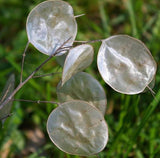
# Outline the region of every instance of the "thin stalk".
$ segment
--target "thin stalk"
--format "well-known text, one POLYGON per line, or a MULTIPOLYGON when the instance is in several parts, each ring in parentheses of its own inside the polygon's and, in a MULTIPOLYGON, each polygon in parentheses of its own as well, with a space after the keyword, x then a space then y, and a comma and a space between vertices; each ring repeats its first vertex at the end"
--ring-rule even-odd
POLYGON ((153 96, 154 97, 155 97, 155 93, 148 85, 147 87, 153 96))
POLYGON ((103 40, 104 39, 100 39, 96 40, 86 41, 74 41, 74 43, 78 43, 85 44, 89 43, 102 42, 103 40))
POLYGON ((105 1, 98 0, 100 1, 98 1, 100 14, 101 19, 104 32, 105 36, 109 36, 110 34, 110 30, 111 30, 109 26, 110 26, 109 23, 109 17, 108 17, 106 12, 106 8, 104 8, 105 4, 105 1))
POLYGON ((6 97, 8 93, 11 86, 11 84, 10 84, 7 89, 4 95, 0 101, 0 103, 2 103, 6 97))
POLYGON ((54 52, 55 53, 50 56, 41 64, 29 75, 27 79, 22 82, 20 82, 20 83, 17 87, 11 94, 0 106, 0 110, 9 102, 20 89, 32 78, 33 78, 34 74, 40 69, 51 59, 53 58, 51 57, 53 57, 59 53, 60 53, 63 48, 63 47, 71 38, 71 37, 66 41, 56 50, 54 51, 53 49, 54 52))
POLYGON ((11 114, 8 114, 0 119, 1 120, 3 120, 13 115, 13 113, 9 113, 11 114))
POLYGON ((26 52, 28 48, 30 42, 28 41, 26 45, 25 49, 22 56, 23 56, 22 59, 21 71, 20 80, 20 84, 22 82, 23 74, 24 62, 26 54, 26 52))
POLYGON ((50 101, 43 101, 39 100, 35 101, 37 100, 33 100, 19 99, 13 99, 13 101, 27 102, 36 103, 38 104, 43 103, 48 103, 60 105, 59 104, 58 102, 50 101))
POLYGON ((138 32, 136 24, 136 19, 134 10, 133 5, 133 1, 131 0, 127 0, 129 1, 125 1, 128 11, 130 16, 129 15, 130 19, 133 32, 133 35, 138 38, 139 34, 138 36, 138 32))
POLYGON ((160 98, 160 88, 158 92, 155 97, 155 98, 150 104, 145 111, 143 115, 142 120, 139 125, 138 127, 137 125, 135 132, 134 130, 134 134, 130 141, 130 146, 129 144, 128 149, 125 155, 124 154, 124 158, 127 158, 129 153, 131 150, 135 141, 136 141, 138 136, 139 136, 139 134, 150 117, 153 113, 156 108, 159 104, 160 98))
POLYGON ((78 18, 85 15, 86 14, 82 14, 74 16, 76 18, 78 18))
POLYGON ((56 72, 54 73, 46 74, 35 76, 31 77, 33 78, 37 78, 42 77, 51 76, 57 74, 61 74, 63 72, 56 72))
POLYGON ((97 156, 97 158, 101 158, 100 154, 99 153, 95 156, 97 156))

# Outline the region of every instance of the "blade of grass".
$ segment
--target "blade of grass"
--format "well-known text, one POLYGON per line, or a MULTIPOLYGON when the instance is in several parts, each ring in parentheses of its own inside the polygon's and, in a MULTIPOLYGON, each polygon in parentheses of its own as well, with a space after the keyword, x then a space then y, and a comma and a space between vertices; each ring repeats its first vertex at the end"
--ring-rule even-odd
POLYGON ((156 131, 156 128, 152 128, 154 129, 150 129, 150 140, 149 138, 150 142, 149 145, 150 143, 149 150, 149 156, 150 158, 154 158, 153 152, 154 154, 155 143, 154 139, 156 131))
MULTIPOLYGON (((131 125, 132 121, 130 121, 132 117, 131 113, 132 113, 137 106, 140 100, 140 97, 138 96, 135 102, 132 106, 128 106, 128 109, 125 110, 126 112, 125 116, 122 123, 121 128, 117 131, 114 139, 109 149, 108 154, 108 155, 112 155, 111 154, 114 150, 114 148, 116 148, 118 140, 119 140, 124 133, 125 129, 126 131, 126 126, 129 125, 131 125)), ((131 102, 125 101, 129 104, 131 102)), ((130 98, 129 96, 128 100, 130 98)))
MULTIPOLYGON (((19 72, 21 72, 21 68, 13 59, 8 56, 6 58, 11 65, 19 72)), ((38 85, 34 80, 30 80, 29 84, 30 83, 36 90, 43 92, 41 86, 38 85)), ((24 72, 23 71, 23 76, 25 77, 28 75, 24 72)))
POLYGON ((139 136, 139 134, 143 128, 145 124, 148 120, 149 118, 152 114, 158 105, 158 104, 160 100, 160 88, 159 90, 153 101, 152 101, 148 107, 145 111, 143 116, 141 122, 134 132, 134 133, 129 146, 128 147, 128 151, 127 149, 125 156, 123 157, 127 158, 129 153, 131 150, 135 141, 136 141, 138 136, 139 136))
POLYGON ((13 70, 12 66, 11 68, 8 68, 2 71, 0 71, 1 73, 0 74, 0 78, 8 74, 13 71, 13 70))
POLYGON ((152 26, 156 21, 158 17, 158 14, 155 14, 145 25, 143 28, 142 33, 142 34, 146 34, 144 33, 146 32, 150 29, 151 29, 152 26))
POLYGON ((104 5, 105 2, 101 0, 99 0, 98 3, 99 5, 100 15, 102 22, 104 33, 105 36, 109 36, 110 34, 110 27, 108 26, 111 26, 107 23, 109 23, 109 19, 107 15, 105 9, 106 11, 106 7, 104 10, 105 3, 104 5))
POLYGON ((133 34, 134 37, 138 38, 139 37, 136 24, 136 20, 134 11, 133 7, 133 3, 132 0, 128 0, 126 1, 125 2, 126 6, 128 10, 131 23, 133 34))

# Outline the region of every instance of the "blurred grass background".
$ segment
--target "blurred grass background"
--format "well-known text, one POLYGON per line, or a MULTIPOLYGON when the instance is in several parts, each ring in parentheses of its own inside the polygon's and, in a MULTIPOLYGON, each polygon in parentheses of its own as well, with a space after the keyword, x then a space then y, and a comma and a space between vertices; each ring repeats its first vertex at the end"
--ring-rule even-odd
MULTIPOLYGON (((158 65, 154 90, 156 94, 156 99, 154 99, 150 92, 131 96, 118 93, 113 90, 103 82, 97 70, 96 61, 97 52, 101 43, 94 43, 95 53, 95 58, 93 63, 86 71, 100 81, 106 91, 108 102, 108 108, 105 117, 109 127, 109 141, 106 147, 100 154, 101 158, 160 158, 160 107, 159 103, 160 97, 160 73, 159 69, 160 59, 160 0, 101 0, 65 0, 73 6, 75 15, 86 13, 86 15, 77 19, 78 27, 78 31, 77 40, 86 40, 103 39, 116 34, 127 34, 142 40, 150 50, 158 65)), ((0 126, 0 158, 81 158, 78 156, 72 156, 64 153, 54 146, 48 136, 46 129, 46 123, 49 113, 57 106, 52 104, 38 104, 22 102, 14 102, 12 109, 13 116, 7 119, 2 130, 0 126)), ((18 85, 20 76, 22 53, 27 42, 27 38, 25 26, 27 16, 31 9, 43 0, 29 0, 25 1, 19 0, 0 0, 0 93, 10 73, 15 73, 16 77, 16 85, 18 85)), ((56 86, 61 78, 61 75, 55 75, 31 80, 15 95, 15 99, 48 100, 57 101, 56 92, 56 86)), ((24 67, 24 78, 28 76, 39 64, 48 57, 40 53, 30 44, 27 54, 24 67)), ((62 70, 54 58, 44 66, 38 73, 38 75, 62 70)))

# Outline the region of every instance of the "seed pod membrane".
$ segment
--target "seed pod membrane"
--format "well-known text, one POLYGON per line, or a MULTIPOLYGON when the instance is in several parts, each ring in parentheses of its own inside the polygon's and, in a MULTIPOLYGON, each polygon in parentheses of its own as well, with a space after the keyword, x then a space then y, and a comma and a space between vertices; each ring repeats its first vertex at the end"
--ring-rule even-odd
POLYGON ((117 35, 108 38, 104 40, 103 41, 98 53, 97 63, 99 71, 104 81, 109 85, 116 91, 126 94, 137 94, 143 92, 144 90, 149 84, 153 79, 155 75, 157 66, 151 54, 145 45, 140 41, 136 39, 126 35, 117 35))
POLYGON ((47 123, 47 129, 49 136, 52 141, 58 148, 67 153, 75 155, 86 156, 92 155, 98 153, 103 150, 107 143, 108 139, 108 128, 103 116, 100 111, 86 102, 82 101, 75 100, 73 101, 65 102, 52 111, 50 115, 49 116, 47 123))
POLYGON ((88 73, 82 72, 80 72, 76 74, 62 86, 61 87, 61 82, 58 84, 57 89, 57 93, 58 99, 60 102, 64 102, 72 100, 82 100, 86 101, 90 104, 94 106, 100 110, 103 114, 105 114, 107 101, 106 95, 104 90, 100 83, 90 75, 88 73))
POLYGON ((75 47, 69 51, 69 52, 66 58, 64 65, 62 76, 62 85, 68 80, 75 74, 78 72, 82 71, 86 68, 92 63, 94 54, 94 51, 92 46, 87 44, 85 44, 75 47))
POLYGON ((58 0, 49 0, 51 1, 46 1, 41 3, 34 8, 32 10, 28 16, 26 26, 28 38, 30 43, 31 43, 41 52, 47 55, 55 54, 54 53, 54 51, 70 38, 72 38, 63 46, 71 46, 76 36, 77 32, 77 24, 74 16, 72 7, 66 2, 58 0))

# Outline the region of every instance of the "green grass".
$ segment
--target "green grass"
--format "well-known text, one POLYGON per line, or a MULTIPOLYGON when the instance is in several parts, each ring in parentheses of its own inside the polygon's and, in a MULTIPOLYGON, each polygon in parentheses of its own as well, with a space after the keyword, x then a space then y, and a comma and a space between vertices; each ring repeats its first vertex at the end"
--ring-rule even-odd
MULTIPOLYGON (((106 147, 100 154, 100 158, 159 158, 160 152, 160 110, 159 106, 160 98, 160 73, 159 68, 160 60, 160 35, 159 31, 160 25, 160 5, 159 0, 143 0, 139 1, 131 0, 84 0, 67 0, 73 6, 75 15, 85 13, 86 15, 77 19, 78 25, 78 31, 77 40, 84 40, 103 39, 116 34, 128 34, 141 40, 147 45, 156 61, 158 66, 154 90, 156 94, 155 98, 148 92, 137 95, 126 95, 118 93, 111 89, 101 78, 97 70, 96 61, 96 57, 99 46, 99 43, 93 44, 95 51, 95 58, 93 63, 86 71, 98 79, 103 86, 106 92, 108 101, 108 108, 105 117, 109 127, 109 141, 106 147)), ((38 104, 19 102, 14 102, 12 110, 13 115, 5 122, 4 127, 0 129, 0 158, 6 154, 8 158, 22 157, 33 158, 80 158, 80 156, 74 156, 66 154, 59 150, 50 140, 46 131, 46 123, 49 113, 57 106, 52 104, 38 104), (39 142, 44 141, 43 145, 37 147, 34 152, 27 151, 28 143, 31 143, 32 138, 28 136, 29 130, 33 134, 37 128, 42 132, 43 140, 38 140, 39 142)), ((16 85, 18 85, 20 76, 22 53, 27 42, 27 36, 25 30, 25 24, 27 16, 31 9, 43 0, 29 0, 25 1, 17 0, 0 0, 0 88, 1 92, 10 73, 15 73, 16 77, 16 85)), ((61 78, 61 75, 56 75, 30 80, 15 96, 16 99, 44 100, 50 100, 57 101, 56 90, 56 86, 61 78)), ((28 50, 24 67, 24 79, 42 62, 46 59, 46 56, 40 53, 31 45, 28 50)), ((57 71, 61 71, 54 58, 43 67, 37 74, 45 74, 57 71)), ((92 156, 89 158, 94 158, 97 156, 92 156)))

